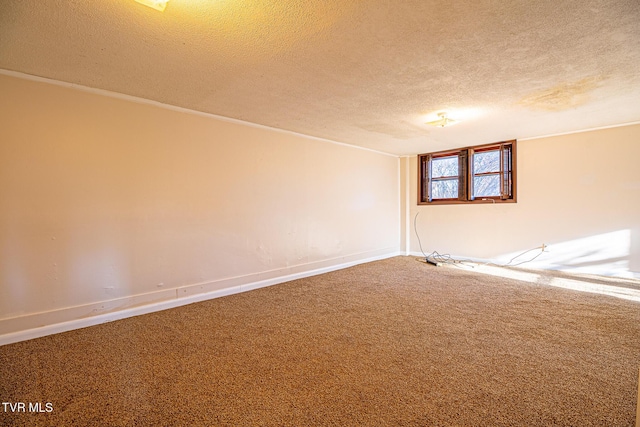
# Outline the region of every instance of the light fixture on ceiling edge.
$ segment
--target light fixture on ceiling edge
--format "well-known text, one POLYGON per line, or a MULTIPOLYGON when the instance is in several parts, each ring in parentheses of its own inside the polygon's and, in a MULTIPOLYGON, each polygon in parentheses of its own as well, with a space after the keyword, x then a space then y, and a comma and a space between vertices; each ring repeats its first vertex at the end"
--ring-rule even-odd
POLYGON ((451 119, 447 117, 447 113, 443 112, 439 113, 438 114, 439 119, 434 121, 426 122, 426 124, 437 127, 444 127, 452 125, 458 123, 458 121, 451 119))
POLYGON ((134 0, 139 3, 147 6, 159 11, 163 12, 169 0, 134 0))

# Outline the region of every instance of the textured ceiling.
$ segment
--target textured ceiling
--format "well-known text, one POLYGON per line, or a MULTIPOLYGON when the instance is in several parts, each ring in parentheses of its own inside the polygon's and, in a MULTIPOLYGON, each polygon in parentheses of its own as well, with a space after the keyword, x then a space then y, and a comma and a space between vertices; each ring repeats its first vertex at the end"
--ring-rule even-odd
POLYGON ((129 0, 0 0, 0 68, 139 97, 209 113, 401 155, 517 138, 533 137, 640 121, 640 2, 636 0, 442 1, 428 0, 171 0, 163 13, 129 0), (447 128, 432 128, 423 123, 434 119, 441 110, 461 123, 447 128))

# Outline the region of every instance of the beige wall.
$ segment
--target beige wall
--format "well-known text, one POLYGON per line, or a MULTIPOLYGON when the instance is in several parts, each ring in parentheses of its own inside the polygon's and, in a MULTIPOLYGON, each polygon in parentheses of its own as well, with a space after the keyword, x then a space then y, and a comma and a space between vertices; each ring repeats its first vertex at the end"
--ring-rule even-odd
MULTIPOLYGON (((535 262, 525 266, 624 276, 640 275, 640 125, 628 126, 518 142, 518 202, 514 204, 461 206, 457 205, 417 206, 417 166, 415 157, 410 158, 411 178, 411 219, 419 212, 417 220, 419 233, 425 252, 437 251, 460 257, 497 260, 505 262, 518 253, 545 244, 549 245, 548 252, 541 255, 535 262)), ((417 240, 412 233, 411 252, 420 253, 417 240)), ((538 253, 534 251, 513 262, 529 259, 538 253)))
POLYGON ((55 321, 186 295, 398 253, 400 246, 399 160, 395 157, 277 131, 35 81, 0 75, 0 294, 0 334, 30 326, 30 314, 64 311, 55 321))
POLYGON ((505 262, 517 254, 545 243, 549 250, 529 266, 628 276, 640 273, 640 125, 523 141, 518 144, 518 204, 458 206, 416 206, 416 157, 399 158, 287 133, 42 82, 0 74, 0 334, 220 290, 347 265, 408 250, 415 255, 420 252, 413 224, 415 216, 424 251, 505 262))

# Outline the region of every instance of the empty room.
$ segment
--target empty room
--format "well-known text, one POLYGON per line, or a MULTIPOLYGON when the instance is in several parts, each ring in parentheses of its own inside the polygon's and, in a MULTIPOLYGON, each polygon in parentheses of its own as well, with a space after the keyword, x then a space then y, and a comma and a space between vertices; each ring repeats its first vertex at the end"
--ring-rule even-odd
POLYGON ((0 1, 0 426, 640 426, 640 3, 636 0, 485 1, 102 0, 0 1))

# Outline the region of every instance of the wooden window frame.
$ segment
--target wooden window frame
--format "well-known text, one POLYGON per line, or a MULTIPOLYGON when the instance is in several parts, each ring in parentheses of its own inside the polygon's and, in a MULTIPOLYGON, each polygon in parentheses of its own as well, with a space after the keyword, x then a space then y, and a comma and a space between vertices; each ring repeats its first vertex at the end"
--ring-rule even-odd
POLYGON ((498 203, 517 203, 516 164, 517 140, 511 140, 494 143, 467 147, 458 149, 422 154, 418 155, 418 205, 467 204, 498 203), (432 179, 431 175, 432 161, 437 158, 457 156, 458 160, 458 198, 432 199, 432 187, 431 183, 443 178, 432 179), (475 153, 500 150, 500 171, 474 174, 473 165, 473 157, 475 153), (476 198, 473 193, 474 183, 474 176, 491 176, 499 175, 500 179, 500 196, 483 196, 476 198))

